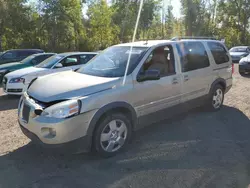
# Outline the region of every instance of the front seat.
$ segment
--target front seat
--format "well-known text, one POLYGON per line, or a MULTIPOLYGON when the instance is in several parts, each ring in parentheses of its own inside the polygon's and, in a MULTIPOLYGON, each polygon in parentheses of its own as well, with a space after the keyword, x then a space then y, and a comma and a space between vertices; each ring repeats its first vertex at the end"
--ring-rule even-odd
POLYGON ((162 51, 155 51, 157 52, 153 55, 152 60, 152 64, 153 65, 149 66, 148 70, 159 70, 162 76, 163 75, 164 75, 168 73, 168 67, 167 60, 164 54, 164 49, 162 53, 162 51))

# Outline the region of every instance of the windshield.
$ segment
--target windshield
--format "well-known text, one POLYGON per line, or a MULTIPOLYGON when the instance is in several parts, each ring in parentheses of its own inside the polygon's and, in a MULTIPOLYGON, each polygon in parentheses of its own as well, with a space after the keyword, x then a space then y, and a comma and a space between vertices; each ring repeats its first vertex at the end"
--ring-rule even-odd
POLYGON ((54 65, 59 61, 63 59, 65 56, 63 55, 55 55, 45 60, 36 66, 38 68, 52 68, 53 66, 54 65))
MULTIPOLYGON (((89 75, 97 76, 102 77, 120 77, 124 76, 129 55, 130 51, 130 47, 128 46, 114 46, 105 50, 104 52, 97 56, 79 70, 78 72, 89 75)), ((143 56, 144 52, 148 49, 145 47, 133 47, 130 61, 128 74, 130 74, 134 69, 137 65, 140 59, 143 56)))
POLYGON ((240 48, 233 48, 229 51, 232 52, 247 52, 247 48, 242 48, 238 47, 240 48))
POLYGON ((32 56, 29 56, 21 61, 20 63, 25 63, 23 64, 29 63, 37 56, 33 55, 30 55, 32 56))

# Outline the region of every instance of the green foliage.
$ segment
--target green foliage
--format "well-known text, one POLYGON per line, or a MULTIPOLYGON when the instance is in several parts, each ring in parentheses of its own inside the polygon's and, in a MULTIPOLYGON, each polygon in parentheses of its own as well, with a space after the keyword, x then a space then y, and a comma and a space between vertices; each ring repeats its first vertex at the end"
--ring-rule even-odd
MULTIPOLYGON (((72 51, 87 51, 100 50, 117 43, 131 41, 139 8, 140 0, 40 0, 36 0, 35 3, 30 3, 30 0, 0 0, 0 51, 13 48, 40 48, 49 51, 59 52, 72 51), (83 14, 83 7, 86 12, 83 14)), ((226 44, 230 47, 237 45, 248 45, 250 38, 249 28, 250 12, 250 0, 180 0, 181 4, 182 18, 175 18, 173 14, 173 8, 171 4, 175 3, 175 0, 164 0, 165 4, 163 8, 163 0, 144 0, 144 4, 142 10, 136 40, 161 39, 168 39, 174 36, 190 35, 195 36, 213 36, 226 39, 226 44)))
POLYGON ((119 31, 119 27, 113 23, 112 18, 112 17, 114 13, 114 8, 109 8, 105 0, 100 0, 90 6, 88 11, 89 23, 88 35, 89 37, 88 44, 90 49, 93 50, 104 49, 113 44, 119 43, 118 35, 119 31))

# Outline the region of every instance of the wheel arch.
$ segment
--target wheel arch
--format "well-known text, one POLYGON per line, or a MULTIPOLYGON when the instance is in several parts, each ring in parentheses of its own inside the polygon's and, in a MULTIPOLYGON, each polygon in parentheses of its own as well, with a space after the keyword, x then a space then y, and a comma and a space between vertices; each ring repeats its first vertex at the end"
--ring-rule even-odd
POLYGON ((209 94, 211 94, 213 90, 216 85, 221 85, 224 91, 226 90, 226 80, 222 78, 217 78, 212 84, 210 88, 209 94))
POLYGON ((135 109, 129 104, 125 102, 114 102, 104 106, 97 111, 94 116, 90 122, 89 127, 87 132, 88 136, 92 137, 93 134, 99 121, 109 113, 112 112, 121 112, 127 115, 128 115, 132 125, 132 129, 134 129, 137 121, 137 117, 135 109))

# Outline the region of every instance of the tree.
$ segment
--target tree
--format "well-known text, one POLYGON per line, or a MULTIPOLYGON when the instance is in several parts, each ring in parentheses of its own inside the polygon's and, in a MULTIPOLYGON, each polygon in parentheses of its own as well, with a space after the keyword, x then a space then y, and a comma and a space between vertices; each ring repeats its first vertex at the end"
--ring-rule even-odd
POLYGON ((89 20, 88 39, 88 44, 91 50, 97 50, 104 49, 113 44, 119 43, 119 39, 118 37, 119 31, 119 27, 113 23, 112 18, 114 11, 113 7, 109 7, 106 2, 107 1, 101 0, 100 0, 95 3, 94 3, 89 7, 88 14, 89 20))
POLYGON ((40 0, 42 14, 41 12, 42 19, 47 31, 48 39, 50 48, 54 51, 66 51, 75 50, 79 49, 79 44, 78 42, 81 37, 84 36, 84 29, 82 23, 82 19, 81 6, 82 0, 40 0))

